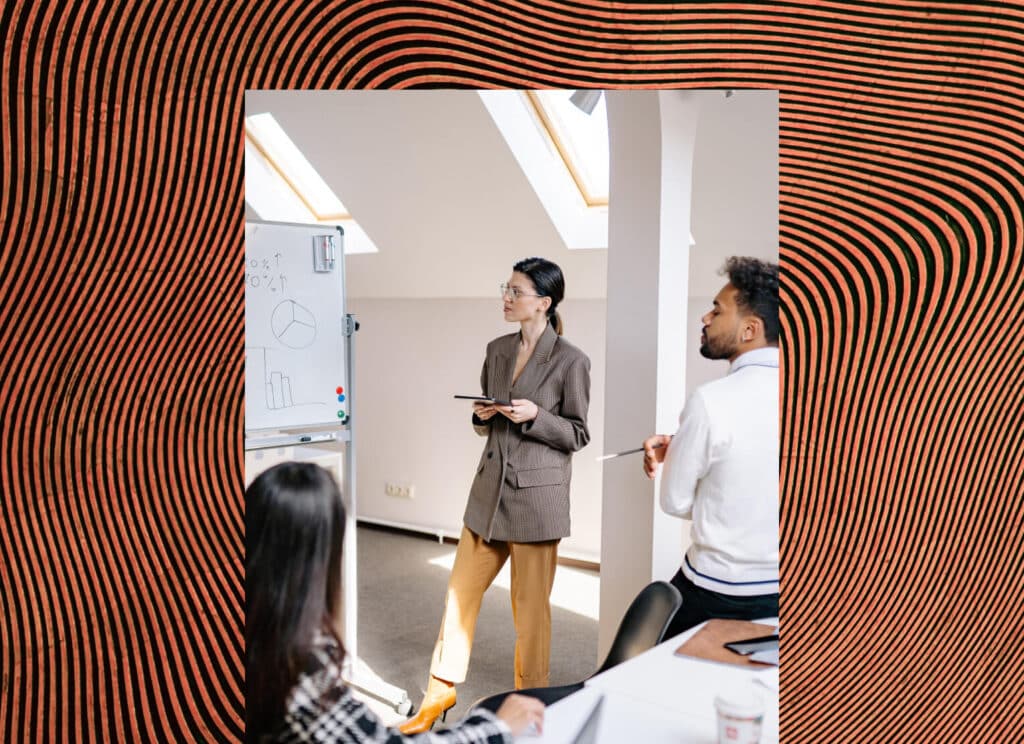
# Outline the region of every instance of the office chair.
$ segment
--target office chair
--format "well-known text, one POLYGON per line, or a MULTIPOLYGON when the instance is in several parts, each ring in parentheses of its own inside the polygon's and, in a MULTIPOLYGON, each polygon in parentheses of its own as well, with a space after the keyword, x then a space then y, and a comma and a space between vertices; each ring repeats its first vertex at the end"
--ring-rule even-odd
MULTIPOLYGON (((664 581, 655 581, 645 587, 634 599, 623 616, 606 659, 590 677, 595 676, 654 647, 664 639, 664 635, 672 619, 682 604, 681 594, 673 585, 664 581)), ((483 707, 493 712, 497 710, 508 695, 515 693, 534 697, 549 705, 581 689, 584 685, 584 680, 576 683, 554 687, 534 688, 499 693, 480 699, 469 708, 483 707)))

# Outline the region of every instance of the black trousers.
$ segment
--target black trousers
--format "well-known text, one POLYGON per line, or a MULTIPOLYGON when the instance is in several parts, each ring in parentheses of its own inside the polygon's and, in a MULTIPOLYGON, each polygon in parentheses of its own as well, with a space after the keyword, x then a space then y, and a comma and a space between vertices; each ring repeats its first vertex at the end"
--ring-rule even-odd
POLYGON ((671 622, 664 637, 669 638, 712 618, 753 620, 778 616, 778 593, 749 596, 734 596, 711 591, 695 585, 679 569, 670 581, 682 594, 682 605, 671 622))

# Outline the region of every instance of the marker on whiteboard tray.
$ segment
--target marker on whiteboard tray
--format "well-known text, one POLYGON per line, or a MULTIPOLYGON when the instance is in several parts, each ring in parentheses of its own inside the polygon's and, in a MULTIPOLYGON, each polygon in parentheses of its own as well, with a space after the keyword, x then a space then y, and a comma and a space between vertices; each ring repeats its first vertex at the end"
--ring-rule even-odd
POLYGON ((300 442, 306 443, 307 442, 311 442, 313 437, 309 436, 303 436, 301 437, 300 438, 300 442))

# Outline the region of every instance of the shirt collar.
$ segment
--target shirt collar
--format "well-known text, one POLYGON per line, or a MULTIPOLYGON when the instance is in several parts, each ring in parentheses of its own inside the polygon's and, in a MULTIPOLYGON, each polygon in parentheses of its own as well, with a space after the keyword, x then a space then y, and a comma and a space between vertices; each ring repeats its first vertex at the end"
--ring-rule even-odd
POLYGON ((741 355, 734 360, 730 366, 729 375, 744 367, 753 366, 779 368, 779 351, 778 347, 772 346, 768 346, 749 351, 741 355))

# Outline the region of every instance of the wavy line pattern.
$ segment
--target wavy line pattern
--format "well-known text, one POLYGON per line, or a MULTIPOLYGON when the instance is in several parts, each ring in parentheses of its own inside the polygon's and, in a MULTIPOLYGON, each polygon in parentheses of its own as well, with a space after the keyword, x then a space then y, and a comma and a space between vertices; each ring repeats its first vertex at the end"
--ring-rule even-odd
POLYGON ((1004 739, 1024 738, 1024 665, 1018 647, 1024 615, 1024 348, 1017 327, 1024 310, 1024 106, 1021 102, 1024 8, 1015 2, 932 2, 612 3, 595 1, 226 3, 29 3, 2 4, 0 256, 0 643, 0 728, 6 741, 238 741, 242 735, 242 615, 243 187, 242 92, 247 88, 667 86, 780 88, 780 239, 784 275, 783 608, 786 635, 781 731, 786 742, 1004 739))

